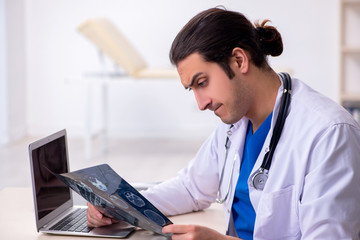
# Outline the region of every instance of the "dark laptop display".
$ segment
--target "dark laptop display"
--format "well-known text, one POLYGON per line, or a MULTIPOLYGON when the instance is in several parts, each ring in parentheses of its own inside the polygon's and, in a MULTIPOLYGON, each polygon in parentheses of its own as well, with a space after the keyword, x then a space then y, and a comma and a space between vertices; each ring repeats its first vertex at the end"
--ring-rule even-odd
POLYGON ((63 204, 71 199, 70 189, 61 181, 48 170, 49 169, 58 174, 69 172, 68 171, 66 145, 65 135, 50 142, 33 150, 32 153, 35 186, 37 205, 37 216, 39 220, 63 204))

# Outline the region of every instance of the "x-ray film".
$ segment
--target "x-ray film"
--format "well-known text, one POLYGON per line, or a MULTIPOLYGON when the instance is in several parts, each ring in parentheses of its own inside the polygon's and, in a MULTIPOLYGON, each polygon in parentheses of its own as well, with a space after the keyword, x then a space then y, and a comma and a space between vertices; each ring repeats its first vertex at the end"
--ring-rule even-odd
POLYGON ((143 196, 114 171, 110 166, 106 164, 95 166, 68 173, 66 173, 56 176, 60 179, 89 202, 98 208, 98 210, 107 216, 121 221, 125 221, 134 226, 149 230, 162 235, 162 227, 173 223, 164 215, 143 196))

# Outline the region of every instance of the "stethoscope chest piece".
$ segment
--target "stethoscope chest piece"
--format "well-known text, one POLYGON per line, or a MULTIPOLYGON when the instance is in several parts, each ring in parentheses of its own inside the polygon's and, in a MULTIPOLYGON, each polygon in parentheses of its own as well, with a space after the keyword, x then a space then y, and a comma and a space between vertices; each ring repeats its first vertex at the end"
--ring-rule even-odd
POLYGON ((252 183, 253 187, 257 190, 263 190, 265 185, 268 178, 268 170, 266 169, 260 168, 253 174, 252 179, 252 183))

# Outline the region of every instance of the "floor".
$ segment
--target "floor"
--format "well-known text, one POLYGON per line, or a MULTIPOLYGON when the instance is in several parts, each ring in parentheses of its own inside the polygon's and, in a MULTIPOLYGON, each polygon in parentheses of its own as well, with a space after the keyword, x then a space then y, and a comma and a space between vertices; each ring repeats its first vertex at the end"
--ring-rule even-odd
MULTIPOLYGON (((108 146, 108 153, 103 153, 96 148, 102 143, 98 140, 93 140, 93 155, 91 159, 86 159, 84 151, 84 143, 82 139, 68 139, 69 152, 70 170, 75 170, 104 163, 108 164, 121 176, 130 183, 138 183, 159 182, 175 176, 180 169, 186 166, 189 161, 193 158, 203 141, 203 139, 193 140, 146 139, 120 140, 110 140, 108 146)), ((12 144, 0 146, 0 160, 1 164, 0 171, 0 190, 6 187, 31 187, 31 183, 30 166, 28 154, 28 144, 38 139, 34 137, 30 137, 12 144)))

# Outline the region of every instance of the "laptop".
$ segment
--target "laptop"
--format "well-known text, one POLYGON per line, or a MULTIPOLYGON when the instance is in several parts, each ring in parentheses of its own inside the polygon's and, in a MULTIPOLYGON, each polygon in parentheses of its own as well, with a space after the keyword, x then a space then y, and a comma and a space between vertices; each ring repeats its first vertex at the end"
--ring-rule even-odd
POLYGON ((125 223, 114 224, 110 226, 95 228, 91 228, 87 226, 86 212, 87 206, 75 206, 73 202, 72 190, 63 183, 49 171, 60 174, 69 172, 69 159, 68 155, 66 130, 64 129, 49 136, 32 143, 29 146, 29 154, 31 170, 35 214, 37 231, 52 234, 68 235, 89 236, 120 238, 125 238, 133 231, 134 227, 125 223))

